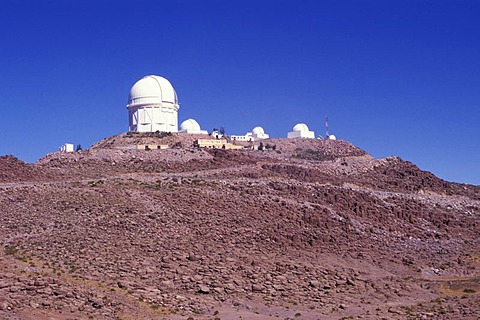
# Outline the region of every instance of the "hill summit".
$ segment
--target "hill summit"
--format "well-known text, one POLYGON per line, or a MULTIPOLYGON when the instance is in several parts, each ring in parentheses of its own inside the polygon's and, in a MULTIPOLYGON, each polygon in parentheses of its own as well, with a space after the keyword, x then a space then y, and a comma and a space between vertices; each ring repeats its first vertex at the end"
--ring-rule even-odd
POLYGON ((302 139, 266 139, 261 143, 229 142, 241 147, 237 150, 194 148, 195 142, 204 136, 159 133, 139 134, 123 133, 98 142, 88 150, 71 153, 51 153, 33 164, 26 164, 11 156, 0 157, 0 237, 3 249, 0 253, 0 318, 11 319, 114 319, 341 319, 355 318, 378 319, 475 319, 479 313, 480 275, 480 187, 444 181, 398 157, 375 159, 363 150, 345 141, 302 139))

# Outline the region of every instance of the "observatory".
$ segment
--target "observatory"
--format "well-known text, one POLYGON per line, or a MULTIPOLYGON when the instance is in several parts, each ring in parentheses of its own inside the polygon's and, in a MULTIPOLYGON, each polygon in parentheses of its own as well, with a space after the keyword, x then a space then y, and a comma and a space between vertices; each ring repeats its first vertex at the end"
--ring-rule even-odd
POLYGON ((262 127, 258 126, 252 130, 252 136, 256 139, 254 140, 268 139, 269 137, 269 135, 265 133, 264 129, 262 127))
POLYGON ((177 96, 173 87, 169 81, 161 76, 149 75, 141 79, 134 84, 130 91, 127 107, 129 114, 129 131, 144 132, 153 132, 157 131, 168 132, 178 132, 178 112, 179 106, 177 96))
POLYGON ((310 131, 307 125, 303 123, 299 123, 293 127, 293 131, 288 133, 287 138, 304 138, 315 139, 315 135, 313 131, 310 131))
POLYGON ((242 141, 255 141, 269 138, 269 135, 265 133, 264 129, 262 127, 258 126, 254 128, 253 128, 251 132, 247 132, 244 136, 238 135, 233 135, 229 137, 233 139, 233 140, 242 141))
POLYGON ((191 134, 207 134, 209 133, 205 130, 201 130, 201 128, 199 124, 196 120, 190 118, 186 120, 181 123, 179 132, 181 132, 191 134))
POLYGON ((336 136, 332 134, 330 135, 328 135, 327 138, 329 140, 337 140, 336 136))

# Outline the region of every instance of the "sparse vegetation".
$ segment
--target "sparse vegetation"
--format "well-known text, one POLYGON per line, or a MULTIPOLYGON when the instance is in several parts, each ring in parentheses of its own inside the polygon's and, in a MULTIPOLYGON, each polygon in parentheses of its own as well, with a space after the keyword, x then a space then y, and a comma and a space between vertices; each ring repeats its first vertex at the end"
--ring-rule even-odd
POLYGON ((6 254, 11 255, 15 255, 18 251, 17 247, 14 245, 8 245, 6 248, 6 254))

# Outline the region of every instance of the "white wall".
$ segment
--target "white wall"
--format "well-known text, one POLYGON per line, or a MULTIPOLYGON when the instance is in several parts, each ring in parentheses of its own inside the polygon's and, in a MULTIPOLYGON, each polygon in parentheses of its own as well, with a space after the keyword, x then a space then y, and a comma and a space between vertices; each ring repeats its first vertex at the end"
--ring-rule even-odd
POLYGON ((314 131, 293 131, 288 133, 287 138, 304 138, 315 139, 315 136, 314 131))
POLYGON ((178 112, 173 105, 168 104, 164 104, 161 106, 153 106, 131 107, 129 109, 129 131, 144 132, 153 132, 157 131, 166 132, 178 132, 178 112))

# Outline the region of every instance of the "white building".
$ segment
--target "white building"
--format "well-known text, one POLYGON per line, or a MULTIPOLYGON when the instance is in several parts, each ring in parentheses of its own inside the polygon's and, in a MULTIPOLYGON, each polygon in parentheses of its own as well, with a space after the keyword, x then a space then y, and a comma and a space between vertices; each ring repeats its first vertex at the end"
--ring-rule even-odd
POLYGON ((332 134, 331 134, 327 136, 326 139, 331 140, 337 140, 336 136, 332 134))
POLYGON ((251 132, 247 132, 246 134, 242 136, 238 135, 232 135, 229 137, 233 140, 242 141, 255 141, 269 138, 269 134, 265 134, 263 127, 257 126, 251 132))
POLYGON ((304 138, 315 139, 315 136, 314 131, 310 131, 307 125, 303 123, 299 123, 293 127, 293 131, 287 134, 287 138, 304 138))
POLYGON ((196 120, 192 119, 187 119, 181 123, 179 132, 182 132, 190 134, 207 134, 208 136, 208 131, 204 130, 201 130, 201 128, 199 124, 196 120))
POLYGON ((178 132, 178 112, 179 106, 177 96, 173 87, 169 81, 161 76, 149 75, 141 79, 134 84, 130 91, 127 107, 129 114, 129 131, 144 132, 153 132, 157 131, 166 132, 178 132))
POLYGON ((74 144, 66 143, 60 147, 59 150, 61 152, 74 152, 74 144))
POLYGON ((215 128, 208 134, 212 137, 216 139, 220 139, 223 138, 224 135, 221 133, 220 133, 218 129, 215 128))
POLYGON ((256 141, 257 140, 268 139, 269 137, 269 135, 265 133, 263 128, 259 126, 256 126, 252 131, 252 135, 256 141))

